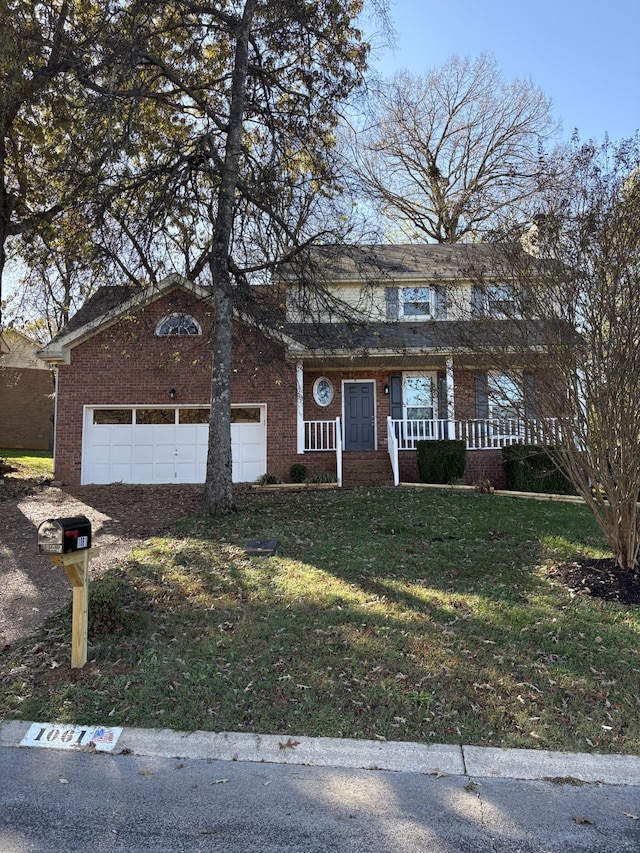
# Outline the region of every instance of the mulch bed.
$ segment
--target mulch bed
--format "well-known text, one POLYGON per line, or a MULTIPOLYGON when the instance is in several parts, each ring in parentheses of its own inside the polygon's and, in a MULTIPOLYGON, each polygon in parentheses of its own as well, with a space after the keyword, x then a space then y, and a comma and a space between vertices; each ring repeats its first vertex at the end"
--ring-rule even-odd
POLYGON ((563 563, 548 570, 548 575, 573 592, 599 598, 606 601, 617 601, 624 604, 633 605, 640 605, 640 572, 620 569, 613 559, 586 559, 582 560, 563 563))

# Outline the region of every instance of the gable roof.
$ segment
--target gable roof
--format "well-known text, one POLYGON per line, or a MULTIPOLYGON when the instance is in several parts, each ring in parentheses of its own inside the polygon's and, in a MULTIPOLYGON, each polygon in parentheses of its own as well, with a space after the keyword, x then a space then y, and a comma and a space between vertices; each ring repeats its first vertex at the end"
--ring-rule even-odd
POLYGON ((38 353, 38 358, 51 363, 69 363, 70 353, 73 348, 89 338, 99 330, 116 323, 118 319, 133 309, 149 304, 174 289, 181 288, 192 291, 198 298, 204 299, 209 295, 205 289, 177 275, 171 275, 154 286, 140 287, 125 285, 104 286, 91 296, 58 334, 38 353))
MULTIPOLYGON (((397 281, 408 280, 447 280, 464 278, 481 273, 487 274, 496 268, 498 257, 495 247, 485 244, 459 244, 384 244, 360 245, 326 245, 311 248, 311 256, 314 268, 321 271, 324 277, 332 281, 359 281, 385 279, 397 281)), ((293 266, 285 277, 296 276, 293 266)))

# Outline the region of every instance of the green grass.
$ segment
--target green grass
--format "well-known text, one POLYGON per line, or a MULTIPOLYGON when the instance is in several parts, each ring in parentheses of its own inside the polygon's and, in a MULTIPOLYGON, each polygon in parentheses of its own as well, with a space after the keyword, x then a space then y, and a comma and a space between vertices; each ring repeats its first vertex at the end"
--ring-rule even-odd
POLYGON ((22 479, 49 478, 53 477, 53 460, 52 453, 48 451, 11 449, 0 449, 0 461, 4 461, 17 470, 8 475, 10 476, 22 479))
POLYGON ((277 733, 283 735, 338 736, 637 754, 640 749, 640 608, 573 595, 550 580, 546 569, 559 560, 607 554, 606 546, 587 510, 582 506, 446 491, 400 489, 258 494, 246 497, 236 513, 225 519, 186 518, 168 535, 154 538, 115 571, 90 586, 89 662, 82 671, 70 671, 70 608, 46 624, 42 632, 4 653, 0 694, 0 716, 33 720, 277 733), (252 538, 280 540, 276 557, 247 557, 243 546, 252 538))

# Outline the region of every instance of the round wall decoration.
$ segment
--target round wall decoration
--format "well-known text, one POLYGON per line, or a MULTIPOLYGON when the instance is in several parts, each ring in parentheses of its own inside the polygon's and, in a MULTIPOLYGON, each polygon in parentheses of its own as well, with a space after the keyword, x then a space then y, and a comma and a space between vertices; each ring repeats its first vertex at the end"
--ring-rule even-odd
POLYGON ((329 405, 333 399, 334 391, 332 383, 328 378, 323 376, 316 380, 313 387, 313 394, 315 402, 320 406, 325 407, 329 405))

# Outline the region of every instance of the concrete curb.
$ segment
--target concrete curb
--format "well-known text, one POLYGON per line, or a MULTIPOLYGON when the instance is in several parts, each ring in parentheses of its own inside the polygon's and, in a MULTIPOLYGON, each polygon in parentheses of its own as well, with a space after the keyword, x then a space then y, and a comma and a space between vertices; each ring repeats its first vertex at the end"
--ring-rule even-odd
MULTIPOLYGON (((428 774, 532 780, 571 781, 640 787, 640 757, 625 755, 606 755, 448 745, 324 738, 291 737, 227 732, 218 733, 198 731, 187 733, 170 730, 124 728, 114 753, 126 752, 138 756, 201 759, 379 770, 428 774)), ((0 722, 0 747, 18 747, 32 724, 27 721, 0 722)))

